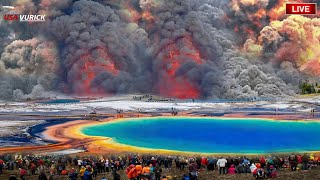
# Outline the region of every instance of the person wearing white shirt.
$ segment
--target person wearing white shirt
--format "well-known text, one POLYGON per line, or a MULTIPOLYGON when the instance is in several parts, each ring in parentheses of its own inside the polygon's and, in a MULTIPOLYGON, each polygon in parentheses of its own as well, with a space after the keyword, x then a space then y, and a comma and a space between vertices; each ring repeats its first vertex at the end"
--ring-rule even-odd
POLYGON ((250 167, 251 174, 252 173, 253 173, 255 169, 257 169, 256 165, 253 163, 252 163, 250 167))
POLYGON ((105 163, 106 172, 109 172, 109 160, 107 159, 106 158, 105 163))
POLYGON ((77 162, 79 169, 80 171, 83 161, 80 159, 78 159, 77 162))
POLYGON ((221 173, 225 174, 226 172, 226 166, 227 160, 226 159, 221 157, 221 158, 218 159, 217 164, 217 165, 219 169, 219 174, 223 174, 221 173))

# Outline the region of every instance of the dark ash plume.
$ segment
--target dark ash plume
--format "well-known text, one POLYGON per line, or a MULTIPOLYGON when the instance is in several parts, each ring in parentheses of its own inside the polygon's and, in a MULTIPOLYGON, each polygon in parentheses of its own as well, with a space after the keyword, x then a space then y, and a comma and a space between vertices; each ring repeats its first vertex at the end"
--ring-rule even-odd
MULTIPOLYGON (((15 39, 6 41, 1 51, 0 68, 0 99, 32 99, 48 97, 54 92, 71 93, 81 95, 103 94, 148 93, 179 98, 245 98, 258 96, 265 97, 277 97, 293 94, 289 89, 298 86, 296 81, 286 76, 286 72, 296 75, 295 69, 285 63, 280 71, 272 69, 270 65, 240 57, 235 42, 237 35, 231 31, 226 23, 224 9, 229 3, 216 0, 168 0, 158 1, 154 0, 120 1, 104 0, 94 1, 82 0, 78 1, 64 0, 58 1, 38 0, 30 1, 15 2, 21 12, 48 13, 48 21, 43 24, 5 24, 9 27, 13 27, 12 31, 4 31, 0 39, 6 39, 11 34, 16 34, 15 39), (28 33, 21 31, 21 27, 28 27, 28 33)), ((246 24, 246 20, 241 23, 246 24)))

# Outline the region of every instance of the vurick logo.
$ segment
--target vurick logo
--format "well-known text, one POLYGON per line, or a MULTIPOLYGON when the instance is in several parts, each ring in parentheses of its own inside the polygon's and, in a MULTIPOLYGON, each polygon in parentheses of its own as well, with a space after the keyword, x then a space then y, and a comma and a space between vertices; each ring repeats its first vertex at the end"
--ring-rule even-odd
POLYGON ((4 15, 4 20, 7 21, 12 21, 29 22, 44 22, 45 20, 45 16, 47 15, 20 15, 13 11, 9 11, 11 12, 7 12, 9 13, 4 15))

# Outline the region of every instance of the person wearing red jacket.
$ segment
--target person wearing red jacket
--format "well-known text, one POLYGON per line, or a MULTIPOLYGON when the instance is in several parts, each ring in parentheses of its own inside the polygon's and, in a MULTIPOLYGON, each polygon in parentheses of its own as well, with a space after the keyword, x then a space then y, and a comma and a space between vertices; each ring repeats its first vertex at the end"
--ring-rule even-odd
POLYGON ((228 174, 236 174, 236 171, 234 165, 232 164, 228 170, 228 174))
POLYGON ((135 166, 135 172, 137 175, 139 180, 142 174, 142 168, 143 170, 142 165, 138 164, 135 166))
POLYGON ((128 179, 131 179, 129 180, 134 179, 138 176, 137 175, 135 169, 135 165, 131 164, 131 165, 127 167, 126 172, 128 179))
POLYGON ((68 175, 67 169, 66 171, 65 169, 61 171, 61 175, 68 175))
POLYGON ((260 163, 262 168, 264 168, 266 164, 266 160, 264 156, 261 156, 259 161, 260 163))
POLYGON ((302 162, 302 157, 303 156, 299 155, 298 154, 297 159, 298 164, 301 164, 302 162))
POLYGON ((266 175, 270 178, 276 178, 277 176, 277 172, 275 168, 273 168, 275 167, 271 165, 268 170, 268 175, 266 175))
POLYGON ((30 166, 31 174, 34 175, 35 175, 36 167, 37 166, 33 163, 31 163, 30 166))
POLYGON ((208 164, 208 162, 207 158, 203 157, 201 159, 201 166, 202 168, 206 168, 208 164))
POLYGON ((4 162, 1 158, 0 160, 0 174, 3 174, 3 170, 4 162))
POLYGON ((25 177, 26 173, 27 173, 25 169, 19 168, 20 176, 21 180, 25 180, 25 177))
POLYGON ((38 162, 38 163, 40 166, 45 164, 44 163, 44 162, 41 158, 38 162))
POLYGON ((263 167, 262 169, 260 164, 257 164, 256 167, 256 169, 252 172, 253 176, 257 179, 261 178, 265 178, 266 177, 263 167))

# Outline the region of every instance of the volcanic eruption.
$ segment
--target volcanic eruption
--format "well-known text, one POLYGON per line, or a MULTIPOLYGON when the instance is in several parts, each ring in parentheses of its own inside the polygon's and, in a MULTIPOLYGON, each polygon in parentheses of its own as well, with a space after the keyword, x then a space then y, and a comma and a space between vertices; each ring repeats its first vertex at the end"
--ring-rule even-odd
MULTIPOLYGON (((83 0, 78 1, 66 0, 53 1, 43 0, 10 1, 1 3, 14 6, 18 13, 35 13, 48 15, 46 22, 27 24, 29 23, 0 21, 1 28, 0 37, 3 42, 0 46, 0 98, 17 100, 29 98, 34 99, 53 96, 57 92, 84 96, 91 95, 107 95, 137 93, 157 94, 161 96, 185 99, 190 98, 236 98, 265 97, 282 97, 296 93, 301 79, 319 76, 319 29, 320 25, 318 16, 288 16, 284 14, 284 1, 265 0, 261 1, 239 0, 216 1, 212 0, 137 0, 129 1, 99 0, 95 1, 83 0)), ((8 13, 3 10, 0 15, 8 13)))

